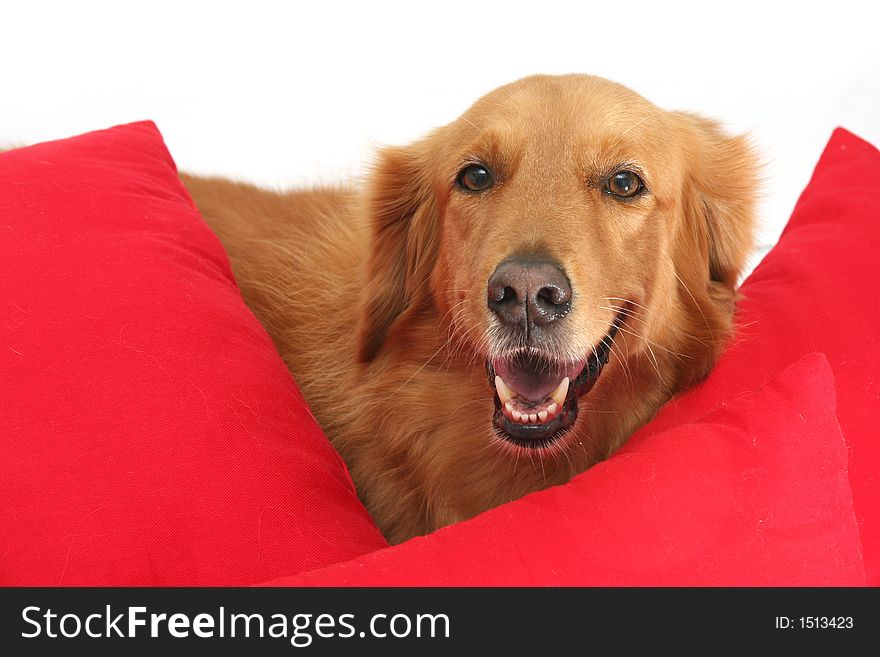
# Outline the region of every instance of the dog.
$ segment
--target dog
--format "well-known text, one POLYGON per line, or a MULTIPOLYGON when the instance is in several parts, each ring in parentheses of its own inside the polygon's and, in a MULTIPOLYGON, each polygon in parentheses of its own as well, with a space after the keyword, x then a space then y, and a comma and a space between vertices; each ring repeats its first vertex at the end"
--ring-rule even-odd
POLYGON ((181 176, 201 213, 226 248, 244 298, 270 334, 325 433, 346 462, 361 498, 390 543, 428 533, 539 489, 563 483, 612 454, 670 398, 705 378, 733 334, 738 279, 753 244, 757 166, 748 137, 727 135, 711 120, 687 113, 662 110, 622 85, 587 75, 531 76, 489 92, 456 120, 410 145, 382 149, 365 185, 278 193, 223 179, 181 176))

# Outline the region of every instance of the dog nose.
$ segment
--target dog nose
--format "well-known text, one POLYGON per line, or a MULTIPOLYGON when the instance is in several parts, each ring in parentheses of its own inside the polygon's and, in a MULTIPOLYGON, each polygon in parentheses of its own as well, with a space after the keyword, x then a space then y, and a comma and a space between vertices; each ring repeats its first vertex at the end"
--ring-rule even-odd
POLYGON ((505 260, 499 264, 488 281, 488 306, 499 318, 503 323, 513 325, 531 323, 540 327, 564 317, 571 309, 572 290, 570 282, 564 271, 554 262, 516 257, 505 260))

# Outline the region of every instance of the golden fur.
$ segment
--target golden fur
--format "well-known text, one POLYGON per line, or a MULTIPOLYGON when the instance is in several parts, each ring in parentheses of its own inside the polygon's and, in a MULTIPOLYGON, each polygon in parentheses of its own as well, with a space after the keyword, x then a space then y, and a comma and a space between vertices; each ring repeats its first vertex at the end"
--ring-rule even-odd
POLYGON ((347 463, 363 502, 392 543, 428 532, 542 488, 564 482, 609 455, 673 395, 705 377, 731 334, 736 282, 752 245, 756 168, 746 139, 724 135, 715 123, 693 115, 661 110, 623 86, 592 76, 532 76, 497 89, 475 103, 462 117, 410 146, 383 149, 364 189, 322 189, 277 193, 225 180, 182 176, 196 203, 226 248, 245 299, 271 335, 324 430, 347 463), (492 428, 493 394, 485 364, 493 349, 493 318, 486 301, 486 283, 498 263, 515 253, 540 253, 552 257, 567 273, 573 289, 572 308, 552 347, 562 356, 589 353, 619 311, 625 317, 607 365, 592 390, 580 399, 577 423, 556 442, 537 450, 503 440, 492 428), (638 167, 649 193, 626 202, 602 192, 602 181, 620 165, 638 167), (494 188, 483 194, 466 194, 454 184, 462 165, 475 160, 491 165, 498 176, 494 188))

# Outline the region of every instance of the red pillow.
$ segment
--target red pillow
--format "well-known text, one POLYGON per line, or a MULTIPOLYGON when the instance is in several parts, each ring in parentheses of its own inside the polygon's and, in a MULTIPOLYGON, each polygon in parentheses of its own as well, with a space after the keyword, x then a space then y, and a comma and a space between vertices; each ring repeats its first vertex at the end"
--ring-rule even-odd
POLYGON ((824 356, 814 353, 795 364, 760 390, 734 400, 702 418, 630 445, 568 484, 537 493, 431 535, 321 571, 272 581, 272 585, 738 585, 853 585, 865 583, 846 472, 847 451, 834 414, 835 394, 831 370, 824 356))
POLYGON ((0 154, 0 455, 0 583, 7 585, 240 585, 349 559, 387 545, 357 499, 345 467, 315 423, 268 336, 241 300, 221 246, 192 205, 160 136, 152 123, 140 123, 0 154))

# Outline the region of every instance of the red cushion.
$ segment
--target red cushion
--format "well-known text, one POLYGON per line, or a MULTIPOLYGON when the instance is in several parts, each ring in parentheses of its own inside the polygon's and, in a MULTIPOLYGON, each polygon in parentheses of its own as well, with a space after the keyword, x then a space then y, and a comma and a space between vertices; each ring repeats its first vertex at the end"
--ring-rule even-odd
POLYGON ((875 250, 880 241, 880 152, 844 130, 836 130, 779 243, 744 284, 738 316, 739 336, 705 383, 671 403, 617 455, 563 487, 533 495, 436 534, 324 571, 274 582, 290 584, 587 584, 880 584, 880 442, 874 426, 880 416, 880 298, 875 289, 880 270, 875 250), (748 394, 789 365, 815 350, 826 354, 838 389, 839 419, 848 450, 842 451, 838 428, 828 415, 833 405, 826 361, 804 360, 758 394, 748 394))
POLYGON ((274 585, 777 585, 853 585, 865 582, 846 472, 847 451, 834 414, 835 392, 830 368, 824 356, 814 353, 795 364, 760 390, 734 400, 702 418, 632 444, 564 486, 542 491, 431 535, 325 570, 270 582, 274 585))
POLYGON ((266 333, 241 301, 222 247, 192 206, 158 132, 151 123, 140 123, 0 154, 0 513, 0 585, 236 585, 332 564, 386 545, 357 499, 344 466, 315 423, 266 333))

